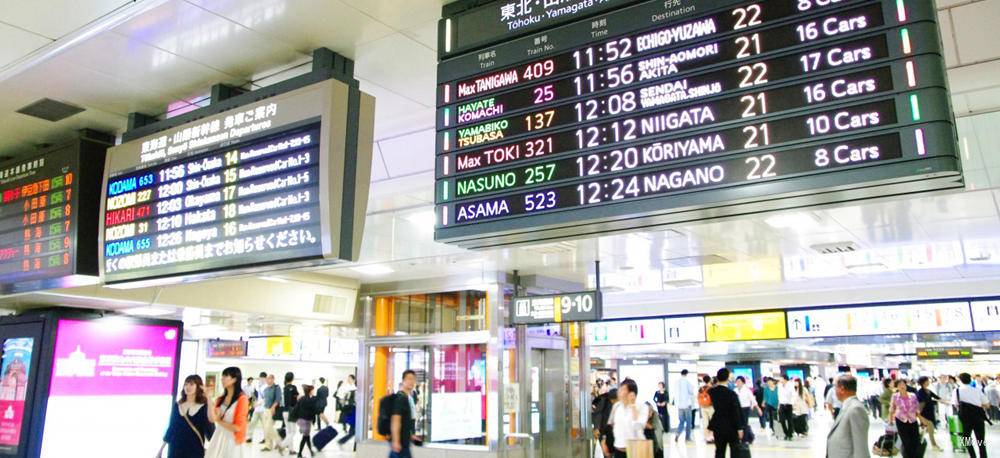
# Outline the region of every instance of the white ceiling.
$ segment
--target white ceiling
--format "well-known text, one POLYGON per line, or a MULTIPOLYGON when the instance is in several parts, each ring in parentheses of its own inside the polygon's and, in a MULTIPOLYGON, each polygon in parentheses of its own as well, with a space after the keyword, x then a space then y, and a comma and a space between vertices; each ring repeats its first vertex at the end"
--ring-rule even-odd
POLYGON ((361 264, 386 264, 396 271, 381 277, 361 274, 347 267, 324 270, 330 274, 374 282, 465 275, 471 283, 498 269, 542 274, 586 284, 592 281, 592 261, 601 258, 605 283, 623 289, 619 302, 628 303, 630 294, 655 295, 653 301, 680 301, 693 296, 771 293, 864 285, 904 291, 897 286, 1000 278, 1000 237, 1000 130, 1000 49, 995 40, 995 26, 1000 23, 1000 0, 938 0, 938 7, 968 187, 965 192, 811 211, 804 217, 816 222, 807 227, 774 229, 763 216, 682 226, 666 232, 635 234, 525 248, 471 252, 433 242, 431 229, 436 23, 444 0, 115 0, 23 2, 0 1, 0 156, 29 154, 38 144, 61 142, 83 127, 122 132, 129 111, 162 115, 171 102, 203 103, 209 87, 217 82, 253 87, 306 70, 311 50, 323 46, 356 60, 356 75, 365 90, 377 97, 373 182, 361 264), (13 111, 44 96, 86 107, 85 112, 52 124, 13 111), (810 248, 813 244, 851 241, 862 251, 848 256, 821 256, 810 248), (719 255, 727 264, 683 269, 663 259, 719 255), (969 252, 980 249, 993 254, 992 262, 970 261, 969 252), (677 289, 663 280, 688 281, 694 287, 677 289))

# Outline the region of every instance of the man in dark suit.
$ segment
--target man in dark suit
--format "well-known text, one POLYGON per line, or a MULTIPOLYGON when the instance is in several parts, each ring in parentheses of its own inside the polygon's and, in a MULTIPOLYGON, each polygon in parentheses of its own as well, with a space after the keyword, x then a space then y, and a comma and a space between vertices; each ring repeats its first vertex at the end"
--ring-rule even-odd
POLYGON ((708 391, 714 409, 714 413, 707 428, 714 433, 716 450, 715 458, 725 458, 726 447, 730 448, 730 458, 739 458, 739 444, 743 437, 743 426, 745 422, 737 394, 728 388, 730 373, 728 369, 722 368, 717 373, 718 384, 708 391))
POLYGON ((326 379, 320 376, 319 381, 321 386, 317 389, 316 396, 316 409, 317 413, 314 422, 318 428, 322 428, 321 417, 325 410, 328 404, 329 393, 329 389, 326 384, 326 379))

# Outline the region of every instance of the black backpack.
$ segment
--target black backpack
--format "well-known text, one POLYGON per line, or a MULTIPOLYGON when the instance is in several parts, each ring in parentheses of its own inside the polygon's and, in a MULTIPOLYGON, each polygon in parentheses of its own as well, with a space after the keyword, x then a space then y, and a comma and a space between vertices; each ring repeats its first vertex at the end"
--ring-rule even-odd
POLYGON ((613 389, 608 392, 599 396, 597 406, 592 420, 594 425, 599 431, 603 432, 611 429, 608 424, 613 406, 617 397, 617 389, 613 389))
POLYGON ((377 420, 377 433, 383 436, 391 436, 391 420, 393 407, 397 394, 389 394, 381 398, 379 404, 379 410, 377 420))

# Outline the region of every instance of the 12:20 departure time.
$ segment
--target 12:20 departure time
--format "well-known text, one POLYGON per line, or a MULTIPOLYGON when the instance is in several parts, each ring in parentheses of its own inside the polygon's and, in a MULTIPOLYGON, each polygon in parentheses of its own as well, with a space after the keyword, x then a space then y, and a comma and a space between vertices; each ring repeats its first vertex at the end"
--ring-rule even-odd
POLYGON ((474 196, 506 192, 528 187, 535 187, 556 181, 620 173, 640 168, 663 166, 744 152, 819 137, 891 127, 897 123, 897 96, 874 102, 866 102, 822 112, 737 126, 725 129, 642 143, 611 150, 589 152, 579 155, 564 157, 544 162, 453 178, 454 199, 467 199, 474 196))
POLYGON ((781 151, 780 157, 770 152, 643 173, 555 187, 454 204, 449 213, 454 224, 466 224, 510 216, 544 213, 559 210, 648 197, 676 194, 696 190, 756 182, 853 166, 862 166, 902 158, 899 133, 894 132, 863 138, 839 141, 781 151))

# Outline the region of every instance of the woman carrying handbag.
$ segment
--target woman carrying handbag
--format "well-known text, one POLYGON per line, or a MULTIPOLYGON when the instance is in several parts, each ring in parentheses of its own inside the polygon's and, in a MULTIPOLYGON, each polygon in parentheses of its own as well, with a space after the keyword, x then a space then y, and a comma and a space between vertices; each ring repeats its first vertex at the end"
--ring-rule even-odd
POLYGON ((205 458, 243 458, 250 455, 245 446, 245 438, 248 424, 247 415, 249 408, 249 401, 240 388, 240 383, 242 376, 240 369, 236 367, 228 367, 222 373, 222 381, 225 393, 216 400, 210 413, 211 420, 217 425, 218 429, 211 439, 205 453, 205 458))
POLYGON ((209 421, 207 413, 208 407, 201 377, 197 375, 190 375, 185 380, 182 394, 172 410, 168 428, 164 436, 164 442, 157 454, 157 458, 162 458, 164 448, 167 448, 167 458, 203 458, 205 454, 205 441, 212 435, 214 428, 209 421))
POLYGON ((922 458, 924 454, 924 449, 922 445, 918 419, 919 405, 916 395, 909 392, 905 380, 899 379, 894 382, 896 392, 892 397, 889 418, 895 422, 902 446, 902 458, 922 458))

